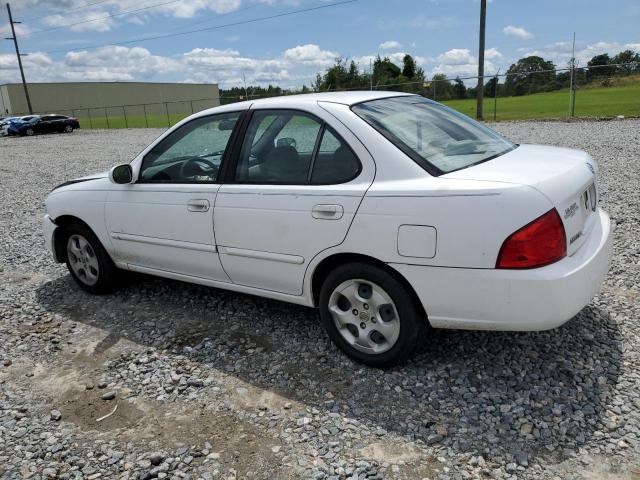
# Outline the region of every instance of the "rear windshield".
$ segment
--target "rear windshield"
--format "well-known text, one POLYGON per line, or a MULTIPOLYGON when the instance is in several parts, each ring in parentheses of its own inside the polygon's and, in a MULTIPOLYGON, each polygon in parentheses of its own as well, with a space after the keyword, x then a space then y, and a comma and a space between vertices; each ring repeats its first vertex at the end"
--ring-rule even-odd
POLYGON ((419 96, 411 95, 369 101, 354 105, 352 110, 426 170, 433 175, 439 175, 468 167, 494 158, 514 149, 516 146, 480 123, 447 107, 419 96))

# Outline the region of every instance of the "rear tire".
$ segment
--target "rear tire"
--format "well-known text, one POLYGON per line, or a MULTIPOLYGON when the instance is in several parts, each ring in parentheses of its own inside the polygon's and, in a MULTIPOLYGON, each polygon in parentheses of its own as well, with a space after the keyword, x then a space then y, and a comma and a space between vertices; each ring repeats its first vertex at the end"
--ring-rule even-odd
POLYGON ((64 128, 64 132, 68 133, 72 133, 74 129, 73 128, 71 125, 66 125, 64 128))
POLYGON ((374 367, 385 368, 403 363, 410 358, 424 338, 428 325, 423 312, 403 283, 390 273, 380 267, 364 263, 352 263, 340 266, 329 274, 321 287, 319 299, 320 317, 332 341, 347 355, 358 362, 374 367))
POLYGON ((95 294, 101 294, 111 292, 115 287, 118 274, 118 270, 98 239, 90 229, 82 225, 73 224, 65 227, 65 234, 62 238, 64 242, 64 249, 67 268, 75 281, 83 290, 95 294))

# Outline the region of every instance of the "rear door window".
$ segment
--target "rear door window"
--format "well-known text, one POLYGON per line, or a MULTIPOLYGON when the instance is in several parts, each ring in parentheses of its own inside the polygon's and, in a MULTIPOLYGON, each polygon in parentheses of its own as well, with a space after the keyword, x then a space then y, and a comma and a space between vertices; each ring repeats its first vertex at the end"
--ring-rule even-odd
POLYGON ((336 184, 345 183, 351 180, 357 176, 361 169, 361 165, 355 154, 347 144, 328 126, 324 131, 313 167, 311 178, 311 184, 336 184))
POLYGON ((350 181, 361 172, 361 163, 345 141, 330 127, 321 120, 304 112, 285 110, 259 110, 254 112, 246 132, 235 174, 235 180, 240 183, 304 185, 338 184, 350 181))

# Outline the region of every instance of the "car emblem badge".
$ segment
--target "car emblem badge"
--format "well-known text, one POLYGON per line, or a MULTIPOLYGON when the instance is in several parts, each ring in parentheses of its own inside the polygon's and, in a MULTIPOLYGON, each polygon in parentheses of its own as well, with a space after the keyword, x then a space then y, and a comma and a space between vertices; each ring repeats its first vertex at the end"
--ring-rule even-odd
POLYGON ((565 209, 564 216, 565 219, 567 219, 574 216, 574 214, 578 211, 579 207, 578 207, 577 203, 573 202, 569 207, 565 209))

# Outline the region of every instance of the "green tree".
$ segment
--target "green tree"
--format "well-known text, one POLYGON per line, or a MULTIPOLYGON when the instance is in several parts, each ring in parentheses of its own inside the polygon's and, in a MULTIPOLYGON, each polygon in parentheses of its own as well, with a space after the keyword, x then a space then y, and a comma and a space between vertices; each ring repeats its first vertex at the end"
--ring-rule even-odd
POLYGON ((615 67, 610 66, 611 60, 608 54, 604 54, 596 55, 589 60, 587 64, 587 81, 591 81, 597 78, 612 76, 615 72, 615 67))
POLYGON ((451 83, 448 79, 446 75, 441 73, 438 73, 433 75, 431 82, 430 97, 438 101, 442 101, 447 100, 453 98, 453 87, 451 83))
POLYGON ((522 95, 555 89, 555 66, 552 61, 547 61, 538 56, 529 56, 520 59, 508 69, 504 87, 509 95, 522 95))
POLYGON ((407 54, 403 58, 403 64, 402 75, 408 79, 411 80, 416 79, 417 69, 415 61, 411 55, 407 54))
POLYGON ((637 72, 640 72, 640 54, 636 53, 631 50, 627 49, 619 53, 612 58, 610 63, 615 65, 624 64, 637 63, 634 65, 629 65, 619 66, 615 67, 617 73, 625 74, 629 74, 637 72))
POLYGON ((455 98, 459 99, 463 99, 467 97, 467 89, 462 80, 458 77, 454 80, 453 90, 455 98))
POLYGON ((484 96, 492 98, 496 96, 496 92, 499 96, 500 92, 499 82, 498 82, 496 77, 491 77, 488 82, 484 85, 484 96))
POLYGON ((352 59, 348 64, 346 59, 338 58, 334 65, 330 66, 323 74, 318 73, 314 85, 315 90, 337 90, 344 89, 363 88, 368 82, 368 76, 360 74, 359 70, 355 62, 352 59))
POLYGON ((385 85, 399 83, 398 80, 401 75, 401 69, 387 57, 382 58, 378 55, 373 64, 373 82, 377 85, 385 85))

